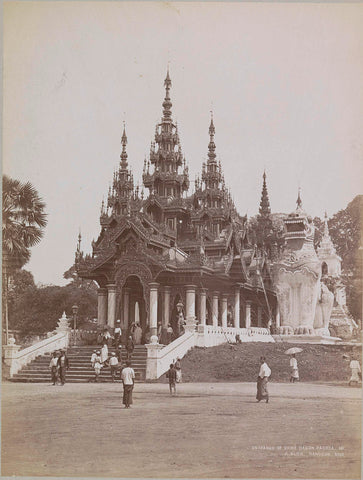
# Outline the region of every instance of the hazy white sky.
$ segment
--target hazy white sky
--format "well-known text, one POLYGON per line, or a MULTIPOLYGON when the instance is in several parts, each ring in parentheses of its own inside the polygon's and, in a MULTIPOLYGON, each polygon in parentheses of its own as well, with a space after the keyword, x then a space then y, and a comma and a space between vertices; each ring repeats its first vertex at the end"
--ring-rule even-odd
POLYGON ((169 61, 172 83, 173 116, 178 122, 182 146, 193 180, 207 154, 210 109, 214 111, 217 152, 240 214, 255 215, 259 206, 263 168, 266 172, 272 211, 288 212, 294 209, 298 186, 302 187, 303 205, 310 214, 322 216, 325 209, 331 214, 344 207, 357 194, 362 193, 363 71, 363 4, 319 4, 99 2, 4 2, 4 79, 3 150, 4 172, 15 178, 32 182, 46 202, 49 222, 42 243, 32 250, 32 259, 26 268, 32 271, 37 282, 61 284, 63 272, 72 265, 79 227, 82 231, 84 251, 91 251, 91 240, 98 237, 100 205, 119 160, 122 120, 126 120, 129 160, 136 180, 141 180, 142 167, 162 111, 163 82, 169 61))

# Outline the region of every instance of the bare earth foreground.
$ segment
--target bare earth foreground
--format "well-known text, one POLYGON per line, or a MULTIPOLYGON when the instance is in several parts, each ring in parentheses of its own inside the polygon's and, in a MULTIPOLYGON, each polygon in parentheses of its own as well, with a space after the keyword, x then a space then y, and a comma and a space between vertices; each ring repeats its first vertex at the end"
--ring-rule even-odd
POLYGON ((255 403, 255 385, 251 383, 180 384, 177 397, 170 397, 166 384, 136 384, 133 409, 127 410, 121 409, 121 384, 70 384, 60 387, 41 384, 6 384, 2 385, 2 475, 33 476, 157 477, 290 478, 360 478, 361 434, 361 389, 319 384, 270 384, 271 403, 255 403))

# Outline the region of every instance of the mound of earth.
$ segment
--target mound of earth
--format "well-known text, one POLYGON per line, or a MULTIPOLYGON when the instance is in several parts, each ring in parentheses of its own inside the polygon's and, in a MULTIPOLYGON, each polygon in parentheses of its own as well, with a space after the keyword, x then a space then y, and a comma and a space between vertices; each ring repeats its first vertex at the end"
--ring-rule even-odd
POLYGON ((215 382, 232 381, 251 382, 256 381, 259 369, 259 356, 265 356, 266 360, 272 371, 271 380, 277 382, 288 382, 290 377, 289 356, 283 353, 293 346, 301 347, 304 351, 296 355, 298 362, 299 372, 301 381, 337 382, 348 381, 350 376, 349 361, 343 355, 350 358, 355 357, 360 359, 362 347, 346 345, 320 345, 277 343, 243 343, 238 345, 223 344, 215 347, 206 348, 194 347, 182 360, 182 366, 183 382, 215 382))

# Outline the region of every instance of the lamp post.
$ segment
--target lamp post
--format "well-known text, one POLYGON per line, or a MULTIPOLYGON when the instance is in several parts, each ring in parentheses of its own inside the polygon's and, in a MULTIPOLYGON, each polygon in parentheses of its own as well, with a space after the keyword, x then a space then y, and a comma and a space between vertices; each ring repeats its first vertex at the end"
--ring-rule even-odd
POLYGON ((78 309, 79 309, 78 305, 74 305, 72 306, 73 320, 73 336, 74 340, 73 343, 75 346, 76 342, 76 333, 77 321, 77 317, 78 309))

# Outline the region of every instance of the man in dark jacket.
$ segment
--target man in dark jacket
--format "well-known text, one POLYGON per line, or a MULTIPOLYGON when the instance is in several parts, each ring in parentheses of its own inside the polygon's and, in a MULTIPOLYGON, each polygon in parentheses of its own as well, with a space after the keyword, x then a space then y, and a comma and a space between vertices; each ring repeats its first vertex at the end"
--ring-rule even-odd
POLYGON ((62 350, 58 359, 59 376, 61 383, 61 385, 65 385, 66 371, 69 367, 69 361, 66 355, 65 350, 62 350))

